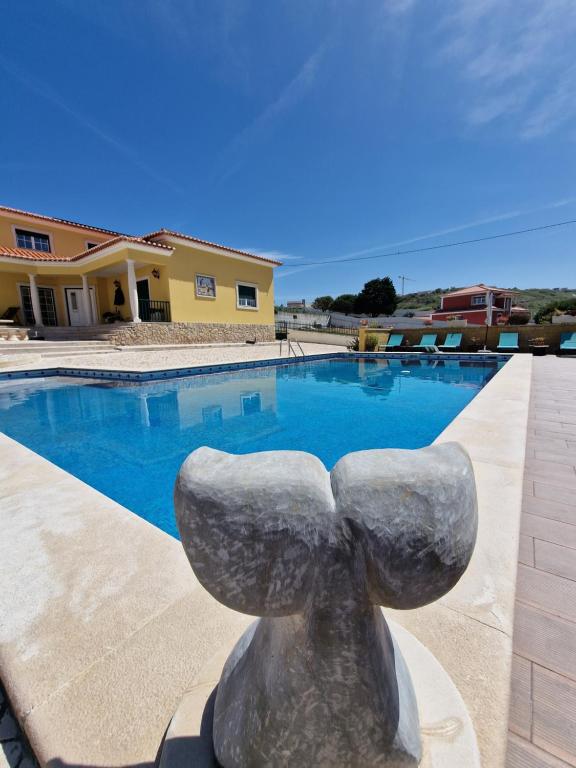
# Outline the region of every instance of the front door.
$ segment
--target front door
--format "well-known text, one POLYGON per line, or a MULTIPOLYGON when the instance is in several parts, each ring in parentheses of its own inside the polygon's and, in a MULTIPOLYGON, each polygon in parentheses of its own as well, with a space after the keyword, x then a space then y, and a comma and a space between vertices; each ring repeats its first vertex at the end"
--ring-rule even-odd
MULTIPOLYGON (((84 309, 83 294, 82 288, 65 288, 67 309, 70 326, 83 326, 91 324, 86 316, 84 309)), ((97 317, 94 288, 90 287, 90 296, 93 318, 97 317)))
POLYGON ((141 320, 145 322, 150 320, 150 298, 149 283, 147 278, 136 280, 138 300, 138 313, 141 320))

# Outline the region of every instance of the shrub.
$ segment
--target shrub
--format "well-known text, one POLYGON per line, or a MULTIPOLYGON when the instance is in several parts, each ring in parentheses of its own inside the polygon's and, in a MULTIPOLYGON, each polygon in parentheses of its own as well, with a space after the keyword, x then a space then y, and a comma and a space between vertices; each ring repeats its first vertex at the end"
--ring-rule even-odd
POLYGON ((509 319, 509 325, 523 325, 528 323, 531 317, 527 314, 518 315, 520 314, 512 314, 509 319))
POLYGON ((347 347, 349 351, 359 351, 359 337, 355 337, 348 343, 347 347))
POLYGON ((373 351, 377 349, 378 343, 378 337, 374 335, 367 335, 365 339, 365 351, 373 351))
POLYGON ((536 313, 533 320, 537 323, 550 323, 553 315, 557 312, 565 312, 569 314, 576 312, 576 298, 559 301, 553 301, 540 308, 536 313))

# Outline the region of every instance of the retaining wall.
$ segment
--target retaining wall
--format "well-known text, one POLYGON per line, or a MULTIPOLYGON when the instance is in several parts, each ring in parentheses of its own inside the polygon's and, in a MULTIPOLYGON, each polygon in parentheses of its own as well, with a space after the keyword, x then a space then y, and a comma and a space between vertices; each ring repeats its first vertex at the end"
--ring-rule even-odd
MULTIPOLYGON (((404 345, 409 346, 418 344, 423 334, 437 333, 437 344, 442 344, 448 333, 462 333, 462 342, 461 351, 472 351, 478 346, 483 347, 486 336, 486 348, 493 351, 497 349, 500 333, 518 333, 518 343, 521 351, 528 352, 530 340, 537 338, 543 338, 545 344, 549 345, 549 353, 558 353, 561 333, 576 332, 576 323, 571 325, 538 325, 534 324, 519 326, 492 326, 487 328, 487 338, 485 327, 454 327, 439 329, 435 327, 419 328, 394 328, 393 333, 402 333, 404 337, 404 345)), ((388 329, 360 328, 359 333, 361 351, 365 351, 364 340, 367 335, 376 335, 379 339, 379 343, 384 343, 392 331, 388 329)))
POLYGON ((275 337, 275 325, 245 324, 193 323, 147 323, 143 322, 126 325, 118 325, 109 333, 108 338, 111 343, 121 346, 160 344, 221 343, 232 342, 241 343, 255 340, 259 342, 273 341, 275 337))

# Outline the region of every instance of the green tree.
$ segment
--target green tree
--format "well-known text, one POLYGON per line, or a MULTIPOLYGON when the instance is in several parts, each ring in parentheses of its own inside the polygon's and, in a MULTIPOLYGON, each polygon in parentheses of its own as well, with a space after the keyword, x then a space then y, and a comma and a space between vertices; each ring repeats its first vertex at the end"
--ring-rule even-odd
POLYGON ((357 297, 355 294, 343 294, 335 298, 330 308, 334 312, 338 312, 348 314, 354 311, 355 304, 357 297))
POLYGON ((316 309, 323 311, 323 312, 331 309, 334 300, 332 296, 327 295, 318 297, 313 301, 312 306, 315 310, 316 309))
POLYGON ((539 324, 546 323, 550 323, 553 315, 557 312, 565 312, 572 313, 576 312, 576 298, 573 299, 557 300, 551 302, 541 307, 536 313, 534 317, 534 321, 539 324))
POLYGON ((368 281, 358 296, 355 305, 355 312, 364 314, 368 314, 374 317, 381 314, 390 315, 394 312, 397 306, 397 295, 392 280, 388 277, 378 278, 368 281))

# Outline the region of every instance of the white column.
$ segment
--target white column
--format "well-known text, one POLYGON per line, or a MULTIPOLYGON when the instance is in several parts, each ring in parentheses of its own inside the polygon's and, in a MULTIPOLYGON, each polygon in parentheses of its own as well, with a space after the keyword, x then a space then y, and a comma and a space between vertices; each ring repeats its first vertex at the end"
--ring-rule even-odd
POLYGON ((87 325, 92 325, 94 321, 92 317, 92 312, 90 294, 90 290, 87 276, 82 274, 82 297, 84 313, 85 323, 87 325))
POLYGON ((36 283, 36 277, 32 272, 29 276, 29 283, 32 307, 35 325, 42 326, 42 317, 40 304, 38 291, 36 283))
POLYGON ((138 297, 134 265, 134 261, 126 258, 129 301, 132 319, 133 322, 141 322, 139 315, 138 304, 138 297))

